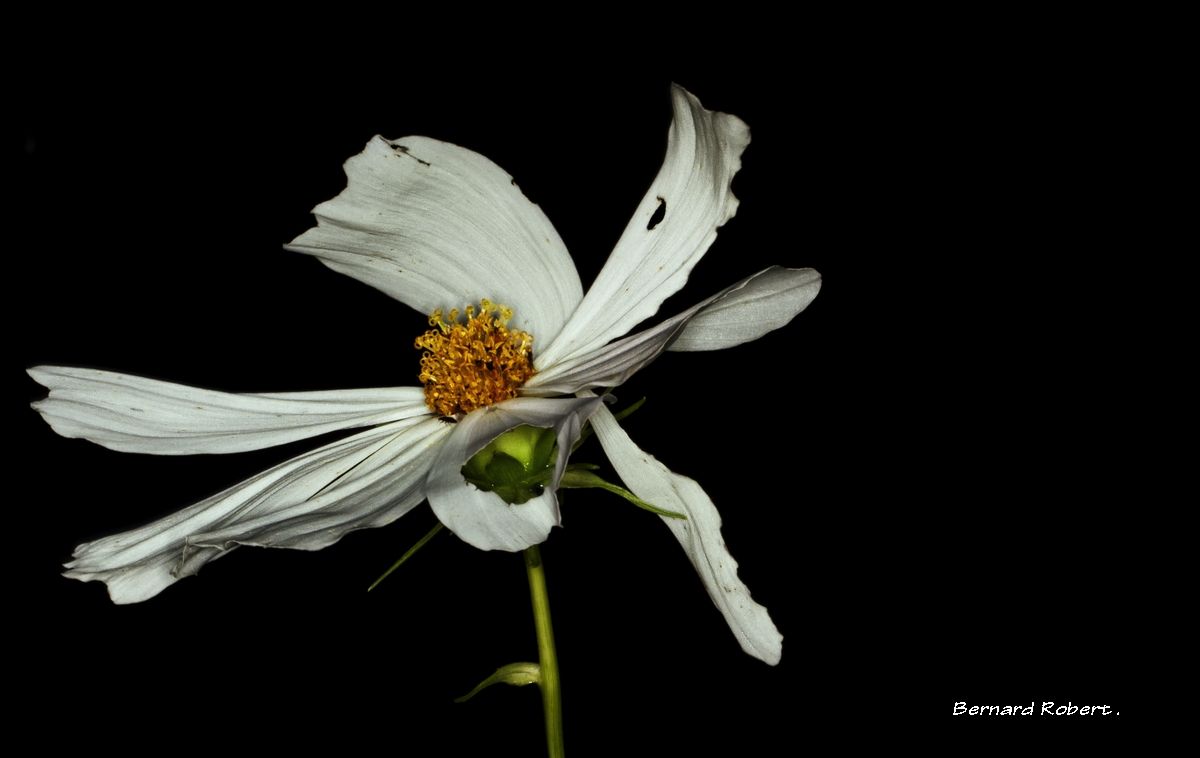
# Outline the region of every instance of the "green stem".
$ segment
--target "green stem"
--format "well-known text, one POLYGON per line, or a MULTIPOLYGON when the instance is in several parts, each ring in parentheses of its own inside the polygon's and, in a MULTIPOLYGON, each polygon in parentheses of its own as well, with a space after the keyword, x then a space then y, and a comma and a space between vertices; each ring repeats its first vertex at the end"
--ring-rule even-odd
POLYGON ((539 686, 542 694, 549 758, 561 758, 565 757, 563 737, 561 697, 558 666, 549 607, 545 576, 539 549, 536 544, 524 550, 525 560, 530 587, 538 644, 540 672, 539 686))

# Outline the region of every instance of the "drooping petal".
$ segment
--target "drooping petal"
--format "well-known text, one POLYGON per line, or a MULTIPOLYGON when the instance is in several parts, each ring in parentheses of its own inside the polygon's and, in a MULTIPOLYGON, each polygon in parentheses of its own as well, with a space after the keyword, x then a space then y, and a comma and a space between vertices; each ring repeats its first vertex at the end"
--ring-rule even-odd
POLYGON ((106 582, 111 599, 118 605, 143 601, 241 544, 314 550, 330 545, 350 530, 386 525, 425 499, 424 482, 439 441, 450 434, 450 428, 435 418, 410 418, 368 430, 322 447, 274 467, 212 497, 141 528, 80 545, 63 575, 80 580, 106 582))
POLYGON ((748 280, 745 286, 714 302, 694 316, 667 349, 673 351, 702 351, 724 349, 755 340, 770 332, 787 324, 816 298, 821 286, 821 275, 812 268, 792 269, 773 267, 748 280))
POLYGON ((600 408, 592 418, 592 424, 609 460, 624 482, 638 497, 661 508, 686 514, 686 520, 661 517, 681 544, 700 576, 714 603, 721 612, 744 650, 751 655, 774 666, 780 660, 782 638, 764 607, 751 599, 749 591, 737 575, 737 564, 728 551, 720 534, 721 520, 716 508, 702 488, 692 479, 673 473, 652 456, 639 449, 619 426, 606 408, 600 408))
POLYGON ((573 393, 589 387, 618 386, 649 363, 681 337, 688 335, 697 321, 703 323, 699 333, 691 338, 692 342, 725 342, 718 347, 726 347, 756 339, 771 330, 785 324, 816 295, 814 290, 806 301, 804 285, 793 286, 796 282, 810 280, 809 271, 819 281, 819 275, 810 269, 794 270, 771 267, 744 279, 654 327, 554 364, 530 379, 521 391, 531 396, 573 393), (743 312, 761 316, 761 321, 742 324, 743 312), (705 320, 708 313, 714 310, 718 313, 712 320, 705 320), (735 304, 732 310, 723 308, 730 300, 735 304))
POLYGON ((59 435, 70 438, 83 438, 117 451, 170 455, 244 452, 283 444, 337 430, 376 425, 428 414, 421 388, 399 388, 283 393, 245 394, 226 393, 100 370, 40 365, 27 370, 33 379, 50 389, 49 397, 32 405, 59 435))
POLYGON ((415 135, 390 141, 376 135, 361 153, 345 162, 348 185, 342 193, 312 210, 319 223, 284 248, 317 256, 330 268, 369 284, 421 312, 477 305, 482 297, 515 309, 514 326, 532 334, 543 345, 554 338, 582 298, 582 289, 575 267, 561 239, 543 212, 522 194, 512 177, 481 154, 447 143, 415 135))
POLYGON ((473 411, 457 424, 452 435, 441 447, 426 484, 427 496, 438 519, 462 539, 480 549, 518 551, 546 540, 552 527, 560 525, 561 520, 555 491, 567 463, 568 452, 579 436, 584 422, 603 404, 601 398, 517 398, 473 411), (468 460, 502 433, 522 425, 555 429, 559 453, 553 479, 541 496, 519 505, 509 505, 494 493, 479 490, 464 480, 460 470, 468 460))
POLYGON ((698 99, 676 84, 672 86, 674 118, 669 131, 665 162, 593 285, 555 341, 547 344, 534 363, 538 371, 599 347, 629 331, 633 326, 655 314, 663 301, 683 286, 691 270, 716 238, 716 230, 734 215, 737 203, 729 185, 740 166, 740 155, 750 141, 749 129, 737 116, 705 110, 698 99), (662 220, 648 229, 661 203, 666 205, 662 220))

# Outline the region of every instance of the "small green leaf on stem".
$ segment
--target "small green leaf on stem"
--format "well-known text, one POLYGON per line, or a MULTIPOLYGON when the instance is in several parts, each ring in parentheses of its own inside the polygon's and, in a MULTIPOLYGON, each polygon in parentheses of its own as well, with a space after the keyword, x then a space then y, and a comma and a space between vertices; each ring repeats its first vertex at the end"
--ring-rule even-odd
POLYGON ((454 702, 461 703, 468 700, 485 688, 498 683, 504 683, 516 686, 523 686, 533 683, 540 683, 540 668, 538 663, 521 662, 505 665, 478 685, 467 695, 455 698, 454 702))

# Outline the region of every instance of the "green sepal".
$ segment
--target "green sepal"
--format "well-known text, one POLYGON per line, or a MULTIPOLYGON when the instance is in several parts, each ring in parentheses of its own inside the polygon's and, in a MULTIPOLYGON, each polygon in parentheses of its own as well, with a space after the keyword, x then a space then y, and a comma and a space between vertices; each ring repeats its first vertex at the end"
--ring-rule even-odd
POLYGON ((411 548, 394 564, 368 587, 368 592, 373 589, 417 552, 422 547, 441 531, 445 526, 439 521, 436 526, 429 532, 411 548))
POLYGON ((618 422, 629 416, 641 407, 645 403, 647 398, 643 397, 625 409, 614 414, 614 420, 618 422))
POLYGON ((598 464, 584 463, 574 463, 567 465, 564 471, 571 471, 583 469, 591 471, 598 470, 602 467, 598 464))
POLYGON ((467 480, 481 490, 492 492, 497 495, 506 503, 510 505, 522 505, 530 500, 542 496, 542 491, 539 484, 530 485, 526 480, 509 485, 498 485, 476 482, 467 480))
POLYGON ((536 684, 540 682, 540 666, 536 663, 523 662, 506 665, 500 668, 492 675, 483 681, 466 695, 453 699, 457 703, 465 702, 482 690, 494 684, 504 683, 516 686, 524 686, 532 683, 536 684))
MULTIPOLYGON (((630 415, 637 410, 645 403, 647 398, 643 397, 627 408, 614 414, 614 421, 619 422, 630 415)), ((595 433, 590 421, 584 424, 579 437, 571 449, 572 454, 591 436, 595 433)), ((601 394, 602 396, 610 393, 612 388, 607 388, 601 394)))
POLYGON ((559 488, 600 488, 618 495, 639 507, 661 516, 687 520, 685 515, 659 508, 637 497, 629 491, 616 485, 609 483, 590 471, 582 468, 569 467, 564 473, 559 484, 559 488))
POLYGON ((540 430, 541 434, 537 437, 532 454, 532 460, 536 462, 545 462, 541 465, 548 466, 552 466, 555 462, 557 458, 557 437, 552 427, 540 430))
POLYGON ((512 485, 524 479, 527 473, 523 464, 516 458, 502 451, 495 451, 491 460, 486 466, 487 480, 492 483, 499 486, 512 485))

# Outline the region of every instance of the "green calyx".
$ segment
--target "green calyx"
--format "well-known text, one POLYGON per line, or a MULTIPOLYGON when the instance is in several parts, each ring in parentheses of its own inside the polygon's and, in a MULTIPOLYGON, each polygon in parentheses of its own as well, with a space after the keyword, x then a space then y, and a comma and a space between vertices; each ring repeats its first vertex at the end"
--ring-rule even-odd
MULTIPOLYGON (((554 429, 520 426, 501 435, 473 456, 460 470, 466 481, 481 490, 493 492, 510 505, 520 505, 540 496, 553 476, 558 453, 554 429)), ((686 520, 686 515, 657 507, 639 498, 630 491, 606 481, 594 473, 598 465, 585 463, 567 465, 558 484, 559 490, 598 488, 619 496, 638 507, 664 517, 686 520)), ((593 433, 590 423, 585 425, 571 452, 577 450, 593 433)), ((613 417, 618 421, 633 413, 645 402, 644 398, 613 417)))
POLYGON ((540 496, 544 486, 552 478, 556 457, 556 437, 553 428, 520 426, 503 434, 473 456, 461 469, 464 478, 479 489, 494 492, 510 505, 518 505, 540 496))

